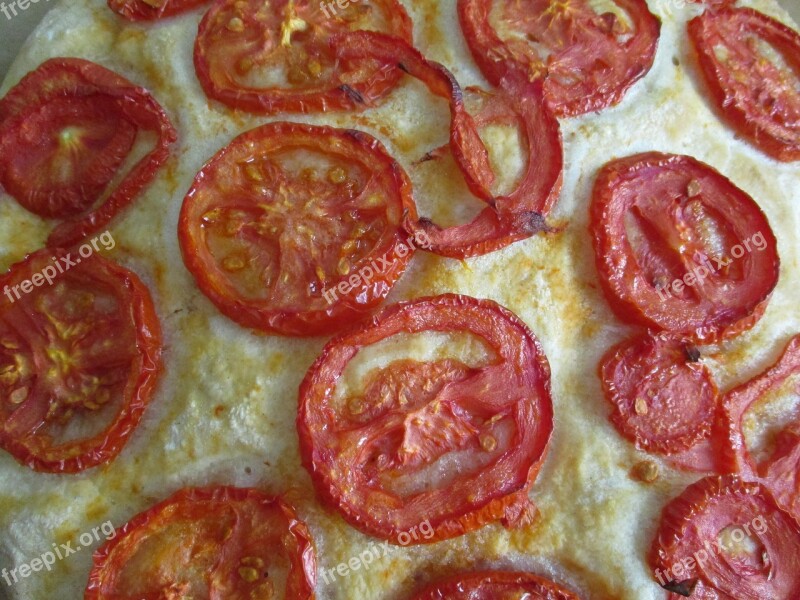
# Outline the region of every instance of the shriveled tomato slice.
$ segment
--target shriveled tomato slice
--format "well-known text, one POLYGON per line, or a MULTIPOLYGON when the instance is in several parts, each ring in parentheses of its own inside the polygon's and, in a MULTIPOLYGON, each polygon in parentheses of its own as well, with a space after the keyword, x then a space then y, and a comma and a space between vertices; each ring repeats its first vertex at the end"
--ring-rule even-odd
POLYGON ((643 450, 668 455, 681 453, 708 439, 711 434, 719 406, 717 388, 708 369, 701 363, 699 353, 695 347, 677 338, 662 334, 657 336, 645 335, 624 342, 610 350, 600 363, 601 380, 606 397, 613 408, 611 421, 620 433, 643 450))
POLYGON ((594 186, 590 225, 597 267, 604 292, 617 315, 623 320, 677 333, 697 341, 709 341, 733 335, 752 326, 759 319, 778 280, 779 264, 776 241, 766 217, 752 198, 711 167, 690 157, 651 152, 613 161, 602 169, 594 186))
POLYGON ((461 535, 492 521, 501 520, 508 526, 523 526, 536 516, 527 493, 541 467, 552 430, 552 407, 549 366, 537 340, 520 319, 494 302, 452 294, 393 305, 368 323, 331 341, 310 369, 300 387, 297 423, 303 461, 323 502, 337 510, 353 526, 369 534, 397 543, 426 520, 434 533, 410 543, 426 543, 461 535), (336 387, 347 365, 358 353, 381 341, 430 332, 469 335, 490 351, 484 363, 473 367, 455 357, 421 361, 397 358, 365 375, 362 388, 337 394, 336 387))
POLYGON ((12 267, 0 280, 3 296, 0 305, 0 445, 21 463, 38 471, 73 473, 110 461, 119 453, 138 424, 154 390, 160 370, 161 342, 160 328, 148 290, 135 274, 96 254, 84 259, 65 250, 41 250, 12 267))
POLYGON ((728 123, 764 152, 781 161, 800 161, 800 34, 776 20, 750 8, 730 8, 722 10, 705 12, 688 23, 689 35, 696 51, 701 69, 717 108, 728 123))
POLYGON ((75 58, 53 58, 27 75, 0 101, 0 184, 26 208, 41 217, 64 220, 49 234, 49 247, 71 246, 91 234, 99 232, 149 184, 169 155, 169 147, 176 138, 176 133, 163 110, 147 91, 95 63, 75 58), (111 190, 111 184, 130 152, 138 132, 152 132, 158 135, 155 147, 137 162, 111 190))
POLYGON ((770 492, 759 483, 744 481, 734 476, 706 477, 693 484, 664 508, 657 536, 652 545, 649 561, 659 584, 671 591, 670 600, 688 596, 709 600, 762 600, 766 598, 783 599, 795 598, 800 585, 800 525, 787 513, 779 508, 770 492))
MULTIPOLYGON (((477 99, 476 116, 469 114, 465 108, 463 92, 452 74, 440 64, 428 60, 417 50, 402 40, 374 32, 363 31, 335 37, 332 41, 339 59, 348 60, 365 55, 382 62, 387 69, 397 68, 423 82, 433 94, 447 100, 450 105, 451 116, 449 148, 471 191, 489 205, 468 224, 443 228, 426 218, 406 218, 406 228, 418 234, 423 234, 430 242, 426 249, 441 255, 456 258, 464 258, 488 253, 547 229, 544 217, 558 198, 562 183, 563 153, 558 122, 544 104, 540 83, 520 85, 515 98, 500 91, 493 92, 471 91, 477 99), (495 195, 491 189, 494 178, 486 148, 479 134, 481 127, 499 123, 516 128, 527 155, 527 164, 516 188, 507 195, 495 195)), ((428 157, 436 159, 445 150, 437 148, 428 157)))
POLYGON ((84 600, 160 600, 168 598, 207 598, 213 600, 241 600, 283 598, 290 600, 311 600, 316 580, 316 561, 312 539, 306 526, 286 502, 253 489, 218 486, 205 488, 185 488, 158 504, 134 517, 94 554, 94 564, 84 596, 84 600))
POLYGON ((257 113, 297 112, 301 113, 359 109, 372 105, 384 96, 396 85, 402 73, 360 56, 343 62, 336 59, 329 42, 332 35, 365 29, 381 31, 411 42, 411 22, 402 4, 396 0, 378 0, 348 4, 344 9, 335 3, 320 3, 313 0, 277 0, 266 5, 262 0, 226 0, 215 3, 201 22, 194 50, 194 64, 200 83, 208 96, 231 107, 257 113))
POLYGON ((578 596, 549 580, 531 573, 499 571, 485 571, 454 576, 443 581, 432 584, 415 596, 413 600, 491 600, 521 598, 528 600, 579 600, 578 596))
POLYGON ((152 21, 177 15, 186 12, 202 5, 209 4, 211 0, 108 0, 108 5, 112 10, 128 20, 136 22, 141 21, 152 21))
POLYGON ((203 166, 184 200, 179 222, 179 236, 185 264, 206 296, 226 315, 244 326, 287 335, 315 335, 335 330, 379 304, 403 272, 416 246, 415 238, 402 231, 402 216, 416 214, 408 177, 377 140, 366 134, 351 130, 279 122, 265 125, 241 135, 203 166))
POLYGON ((660 32, 660 22, 649 10, 645 0, 614 0, 615 11, 598 14, 588 0, 533 0, 527 3, 516 0, 458 0, 458 10, 462 29, 473 56, 484 74, 493 84, 499 85, 512 73, 531 81, 544 77, 545 94, 549 105, 558 116, 572 116, 599 110, 619 102, 630 87, 652 68, 660 32))

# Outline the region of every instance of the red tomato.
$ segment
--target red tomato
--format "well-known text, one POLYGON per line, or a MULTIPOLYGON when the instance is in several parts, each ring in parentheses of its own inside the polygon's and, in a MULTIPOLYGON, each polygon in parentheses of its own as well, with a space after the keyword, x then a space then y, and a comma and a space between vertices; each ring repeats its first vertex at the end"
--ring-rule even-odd
POLYGON ((402 231, 403 214, 416 215, 408 177, 377 140, 362 132, 281 122, 265 125, 241 135, 203 166, 185 198, 179 219, 179 236, 185 264, 206 296, 226 315, 244 326, 286 335, 315 335, 333 331, 361 316, 381 302, 403 272, 416 246, 414 237, 402 231))
POLYGON ((194 64, 200 83, 208 96, 230 107, 257 113, 272 114, 280 112, 325 112, 333 110, 350 110, 370 106, 387 94, 396 84, 402 74, 361 56, 342 62, 336 60, 329 43, 331 36, 338 33, 367 29, 382 31, 410 42, 412 24, 401 3, 396 0, 368 0, 341 8, 334 2, 318 2, 314 0, 276 0, 267 4, 260 0, 220 0, 214 4, 201 22, 194 50, 194 64))
POLYGON ((21 463, 37 471, 73 473, 111 461, 120 452, 138 424, 154 390, 161 367, 161 339, 160 328, 148 290, 135 274, 95 254, 85 259, 63 250, 41 250, 12 267, 0 280, 3 295, 0 304, 0 445, 21 463))
POLYGON ((526 525, 536 514, 527 494, 543 462, 553 427, 549 365, 536 338, 515 315, 491 301, 455 295, 446 295, 394 305, 364 325, 329 342, 309 371, 300 387, 297 423, 303 461, 323 502, 336 510, 358 530, 399 544, 426 543, 461 535, 499 518, 508 526, 526 525), (359 350, 401 334, 412 335, 426 332, 469 334, 484 344, 493 356, 485 365, 470 366, 454 357, 423 362, 401 358, 370 371, 357 394, 339 398, 334 392, 345 368, 359 350), (414 530, 427 521, 432 531, 424 537, 414 530))
POLYGON ((624 342, 610 350, 600 363, 601 380, 606 398, 614 409, 610 419, 621 435, 635 443, 638 448, 658 454, 672 455, 687 451, 710 437, 719 405, 717 388, 708 369, 700 361, 699 352, 692 345, 664 334, 655 336, 645 335, 624 342))
POLYGON ((743 428, 744 416, 751 407, 772 392, 776 391, 790 378, 800 373, 800 334, 792 339, 775 365, 756 377, 728 392, 723 399, 724 428, 727 465, 730 470, 748 477, 761 477, 785 509, 800 517, 800 433, 798 421, 790 424, 778 435, 773 456, 759 465, 747 448, 743 428))
POLYGON ((491 600, 521 598, 528 600, 579 600, 578 596, 549 580, 530 573, 518 572, 489 571, 458 575, 431 585, 415 596, 413 600, 491 600))
MULTIPOLYGON (((451 112, 450 149, 471 191, 489 205, 471 222, 464 225, 442 228, 426 218, 406 218, 406 228, 418 234, 423 234, 431 241, 426 249, 441 255, 456 258, 464 258, 488 253, 547 229, 544 217, 558 198, 562 184, 563 154, 558 122, 544 104, 540 83, 520 85, 514 98, 502 92, 471 92, 478 100, 478 110, 475 118, 466 111, 462 90, 451 73, 440 64, 427 60, 419 51, 401 40, 373 32, 359 32, 335 37, 332 42, 339 58, 349 60, 364 55, 383 62, 386 69, 399 67, 402 71, 423 82, 433 94, 448 100, 451 112), (506 196, 495 196, 490 189, 494 179, 486 148, 479 134, 480 128, 492 124, 501 124, 517 128, 528 157, 527 165, 515 190, 506 196)), ((429 159, 441 156, 442 148, 431 153, 429 159)))
POLYGON ((289 600, 311 600, 316 580, 316 561, 312 539, 305 524, 299 520, 293 508, 279 498, 270 497, 257 490, 230 487, 184 488, 164 501, 134 517, 94 554, 94 563, 83 600, 160 600, 168 598, 208 598, 212 600, 249 600, 259 598, 285 598, 289 600))
POLYGON ((26 208, 41 217, 62 219, 48 237, 48 247, 68 247, 105 228, 117 214, 134 201, 136 197, 154 178, 158 169, 169 156, 169 146, 176 140, 176 133, 163 110, 147 91, 99 65, 77 58, 53 58, 27 75, 0 101, 0 184, 26 208), (159 135, 155 147, 135 164, 113 189, 108 189, 130 151, 138 132, 153 132, 159 135))
POLYGON ((599 110, 619 102, 630 87, 652 68, 660 32, 660 22, 648 9, 646 0, 614 0, 617 11, 598 14, 587 0, 532 0, 526 3, 515 0, 459 0, 458 9, 462 29, 473 56, 484 74, 494 84, 499 86, 510 73, 531 81, 544 77, 545 96, 557 116, 572 116, 599 110))
POLYGON ((210 3, 210 0, 108 0, 108 6, 121 16, 131 21, 152 21, 177 15, 188 11, 200 6, 210 3))
POLYGON ((733 335, 751 327, 759 319, 778 280, 779 264, 776 241, 767 219, 753 199, 712 168, 690 157, 650 152, 611 162, 602 169, 594 187, 590 225, 597 267, 604 292, 615 312, 622 320, 676 333, 697 341, 708 342, 733 335))
POLYGON ((781 161, 800 161, 800 34, 772 18, 749 8, 731 8, 717 11, 707 11, 689 22, 689 35, 698 56, 700 67, 717 108, 728 123, 764 152, 781 161))
POLYGON ((670 600, 689 596, 704 600, 755 600, 795 598, 800 586, 800 525, 787 513, 779 508, 769 491, 758 483, 743 481, 733 476, 705 478, 693 484, 664 508, 658 532, 651 549, 649 560, 655 579, 666 589, 675 593, 669 595, 670 600))

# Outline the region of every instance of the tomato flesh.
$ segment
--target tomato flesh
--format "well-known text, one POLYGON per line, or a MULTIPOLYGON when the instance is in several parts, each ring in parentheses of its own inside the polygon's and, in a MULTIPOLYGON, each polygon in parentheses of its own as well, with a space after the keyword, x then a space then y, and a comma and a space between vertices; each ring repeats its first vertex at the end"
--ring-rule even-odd
POLYGON ((194 52, 195 68, 202 86, 208 96, 232 108, 258 113, 297 112, 302 113, 360 109, 374 104, 395 86, 401 74, 395 69, 387 69, 362 57, 342 62, 336 60, 329 43, 332 35, 365 29, 381 31, 411 42, 411 20, 398 0, 377 0, 366 3, 354 3, 342 9, 335 6, 327 17, 325 13, 325 4, 308 0, 278 0, 266 6, 262 0, 225 0, 214 4, 201 22, 194 52))
POLYGON ((178 15, 203 5, 208 4, 211 0, 108 0, 109 8, 121 16, 131 21, 137 22, 142 21, 153 21, 178 15))
POLYGON ((159 326, 148 290, 133 273, 97 255, 80 259, 63 250, 54 250, 59 266, 78 261, 61 274, 51 258, 53 251, 41 250, 16 265, 0 280, 5 296, 0 311, 0 445, 23 464, 37 471, 73 473, 111 461, 121 450, 134 430, 151 398, 160 370, 161 339, 159 326), (40 286, 25 294, 25 281, 38 279, 40 286), (41 272, 52 276, 52 286, 43 279, 41 272))
POLYGON ((778 280, 780 264, 775 237, 765 216, 753 199, 712 168, 689 157, 656 153, 647 153, 611 162, 601 170, 594 187, 590 226, 601 285, 612 307, 621 319, 658 330, 666 330, 696 341, 709 342, 734 335, 754 325, 761 315, 778 280))
POLYGON ((94 564, 84 596, 84 600, 98 600, 112 597, 118 600, 160 600, 166 598, 202 598, 212 600, 250 600, 254 598, 286 598, 290 600, 310 600, 317 576, 313 544, 306 526, 282 499, 270 497, 255 489, 212 487, 183 489, 161 503, 134 517, 108 542, 94 554, 94 564))
POLYGON ((719 111, 728 123, 757 147, 775 159, 786 162, 800 160, 800 34, 776 20, 750 8, 728 8, 716 11, 707 11, 688 23, 689 36, 697 53, 702 73, 719 111))
POLYGON ((529 600, 579 600, 578 596, 549 580, 530 573, 498 571, 489 571, 458 575, 429 586, 415 596, 413 600, 490 600, 518 598, 529 600))
POLYGON ((547 102, 557 116, 573 116, 599 110, 619 102, 631 86, 648 72, 652 66, 660 33, 660 21, 649 11, 645 0, 614 0, 616 11, 598 14, 587 0, 534 0, 527 2, 516 0, 459 0, 458 7, 461 26, 473 56, 486 77, 494 84, 511 83, 521 78, 531 81, 543 78, 547 102), (512 72, 516 77, 507 79, 512 72))
POLYGON ((526 493, 542 464, 552 429, 552 403, 549 387, 549 365, 535 337, 519 319, 491 301, 448 295, 398 304, 385 310, 370 323, 329 342, 301 384, 297 424, 304 463, 323 502, 339 511, 355 528, 396 543, 426 519, 433 530, 430 536, 410 543, 427 543, 460 535, 498 518, 510 526, 523 526, 536 515, 526 493), (400 358, 368 374, 363 389, 338 399, 333 394, 343 370, 359 350, 398 335, 413 335, 426 332, 467 333, 484 342, 495 355, 486 364, 471 367, 456 358, 421 361, 400 358))
POLYGON ((241 135, 219 153, 200 171, 185 198, 180 217, 179 234, 184 261, 203 291, 223 313, 242 325, 285 335, 315 335, 336 330, 376 306, 387 295, 409 261, 416 246, 414 239, 402 230, 403 214, 416 214, 407 175, 375 139, 361 132, 280 122, 266 125, 241 135))

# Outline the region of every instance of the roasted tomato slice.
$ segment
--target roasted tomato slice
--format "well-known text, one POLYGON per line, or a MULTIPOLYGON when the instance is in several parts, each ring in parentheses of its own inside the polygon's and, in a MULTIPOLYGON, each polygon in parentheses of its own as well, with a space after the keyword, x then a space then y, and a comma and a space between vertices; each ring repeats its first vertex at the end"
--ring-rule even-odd
POLYGON ((578 596, 549 580, 530 573, 497 571, 486 571, 455 576, 429 586, 415 596, 413 600, 491 600, 521 598, 528 600, 579 600, 578 596))
POLYGON ((650 552, 649 562, 660 585, 673 593, 668 597, 673 600, 688 596, 705 600, 754 600, 795 598, 800 586, 800 524, 779 507, 770 492, 759 483, 743 481, 735 476, 706 477, 692 485, 664 508, 658 533, 650 552))
POLYGON ((748 449, 744 435, 744 418, 749 409, 770 394, 778 391, 786 383, 792 383, 791 378, 800 374, 800 334, 792 339, 775 365, 756 377, 728 392, 724 397, 723 406, 727 467, 732 471, 748 477, 760 476, 781 504, 800 518, 800 422, 789 423, 776 438, 774 450, 770 458, 759 463, 748 449))
POLYGON ((148 290, 135 274, 96 254, 85 258, 63 250, 41 250, 12 267, 0 280, 3 296, 0 305, 0 445, 20 462, 38 471, 72 473, 110 461, 120 452, 137 425, 153 393, 160 370, 161 341, 159 325, 148 290))
POLYGON ((688 156, 646 153, 608 163, 600 172, 594 188, 590 224, 600 282, 612 307, 621 319, 653 328, 667 330, 703 342, 730 336, 750 327, 759 319, 778 280, 779 264, 776 241, 767 219, 753 199, 712 168, 688 156))
POLYGON ((652 68, 660 32, 660 22, 648 9, 646 0, 614 0, 615 10, 598 14, 588 0, 567 0, 555 2, 551 0, 459 0, 458 9, 462 29, 473 56, 486 77, 497 86, 512 73, 530 80, 545 77, 545 92, 548 103, 558 116, 572 116, 599 110, 619 102, 630 87, 652 68))
MULTIPOLYGON (((433 94, 449 101, 451 116, 449 148, 471 191, 489 205, 468 224, 443 228, 428 219, 409 214, 406 218, 406 227, 416 234, 423 234, 430 242, 426 249, 441 255, 456 258, 464 258, 488 253, 547 229, 544 217, 558 198, 562 183, 563 153, 558 122, 544 104, 540 82, 519 85, 515 98, 501 91, 485 92, 473 89, 470 93, 474 100, 475 116, 467 112, 461 88, 451 73, 440 64, 427 60, 420 52, 402 40, 378 33, 364 31, 335 37, 332 42, 340 59, 347 60, 366 55, 383 63, 386 69, 397 68, 423 82, 433 94), (492 188, 495 176, 492 170, 487 149, 480 136, 480 130, 490 125, 510 127, 516 129, 527 158, 526 165, 514 190, 505 195, 496 195, 492 188)), ((448 149, 433 150, 426 158, 437 159, 448 149)))
POLYGON ((137 515, 119 530, 116 535, 94 554, 94 564, 84 596, 84 600, 159 600, 169 598, 202 598, 236 600, 283 598, 290 600, 310 600, 316 580, 316 562, 313 543, 308 530, 292 508, 281 499, 268 496, 258 490, 228 487, 185 488, 157 505, 137 515))
POLYGON ((699 351, 693 346, 677 338, 662 334, 657 336, 644 335, 625 342, 610 350, 600 363, 601 380, 606 398, 613 407, 611 421, 619 432, 641 449, 658 454, 672 455, 684 452, 710 437, 718 412, 719 403, 717 388, 708 369, 700 361, 699 351))
POLYGON ((281 122, 264 125, 239 136, 203 167, 185 198, 179 219, 179 236, 185 264, 206 296, 226 315, 244 326, 287 335, 314 335, 333 331, 376 306, 389 292, 416 248, 415 239, 402 231, 403 214, 416 215, 408 177, 377 140, 362 132, 281 122))
POLYGON ((205 4, 209 4, 211 0, 108 0, 108 5, 114 12, 131 21, 151 21, 169 17, 183 13, 205 4))
POLYGON ((717 11, 708 11, 689 22, 689 34, 697 53, 701 69, 718 109, 726 120, 738 131, 764 152, 781 161, 800 161, 800 34, 772 18, 749 8, 730 8, 717 11))
POLYGON ((100 231, 150 183, 169 154, 169 145, 176 140, 176 133, 163 110, 148 92, 105 68, 85 60, 73 58, 56 58, 47 61, 23 78, 0 102, 0 184, 27 209, 39 216, 64 220, 49 234, 49 247, 71 246, 87 236, 100 231), (121 178, 118 173, 140 132, 157 134, 158 138, 153 149, 143 157, 121 178), (112 190, 110 185, 116 177, 118 181, 112 190))
POLYGON ((381 63, 360 56, 344 62, 338 61, 330 46, 331 35, 365 29, 385 32, 411 42, 411 22, 401 3, 396 0, 377 0, 348 4, 346 8, 314 0, 277 0, 266 5, 262 0, 223 0, 215 3, 201 22, 194 52, 194 64, 200 83, 208 96, 231 107, 257 113, 297 112, 301 113, 359 109, 374 104, 395 86, 401 75, 395 68, 386 69, 381 63))
POLYGON ((303 461, 323 502, 339 511, 346 520, 359 530, 396 543, 427 520, 434 532, 420 544, 461 535, 492 521, 501 520, 508 526, 523 526, 535 518, 535 509, 526 495, 543 462, 552 429, 552 407, 549 365, 536 338, 515 315, 491 301, 450 294, 394 305, 375 317, 373 321, 330 342, 308 372, 300 388, 297 422, 303 461), (477 343, 486 353, 469 364, 457 358, 441 357, 423 361, 396 357, 359 377, 357 389, 336 389, 346 368, 359 370, 361 360, 347 367, 360 351, 369 356, 371 346, 384 343, 414 343, 424 335, 467 336, 466 347, 477 343))

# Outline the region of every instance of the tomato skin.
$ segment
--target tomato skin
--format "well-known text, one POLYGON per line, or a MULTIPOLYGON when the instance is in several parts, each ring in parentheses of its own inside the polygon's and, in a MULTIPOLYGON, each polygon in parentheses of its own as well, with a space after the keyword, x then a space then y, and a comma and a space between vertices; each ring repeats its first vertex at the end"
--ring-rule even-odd
MULTIPOLYGON (((523 56, 510 44, 501 38, 488 18, 493 6, 493 0, 458 0, 458 10, 461 27, 473 57, 486 78, 495 85, 512 84, 507 90, 514 93, 514 81, 543 79, 548 104, 558 117, 570 117, 604 109, 620 102, 631 86, 648 73, 653 63, 660 34, 660 20, 649 11, 646 0, 614 0, 615 4, 630 16, 636 31, 629 40, 621 44, 614 39, 610 32, 603 32, 597 24, 574 23, 567 13, 569 3, 558 4, 565 12, 563 16, 556 13, 551 19, 557 22, 562 18, 573 26, 566 36, 572 39, 572 46, 557 50, 543 63, 540 56, 535 62, 530 55, 523 56), (605 69, 613 71, 615 79, 609 82, 604 77, 593 72, 593 66, 580 64, 580 55, 592 56, 584 46, 574 50, 579 44, 590 45, 607 44, 609 49, 603 58, 595 57, 598 62, 606 61, 605 69), (576 83, 570 75, 576 72, 592 75, 596 81, 576 83), (612 64, 619 60, 630 61, 617 71, 612 64), (585 41, 577 34, 584 30, 585 41)), ((582 8, 588 8, 589 2, 573 2, 582 8)), ((501 0, 504 5, 512 4, 509 0, 501 0)), ((556 10, 552 2, 550 8, 556 10)))
POLYGON ((254 129, 239 136, 219 152, 201 169, 184 200, 179 220, 178 233, 184 262, 202 291, 222 313, 243 326, 287 336, 311 336, 334 332, 362 317, 383 301, 402 274, 415 249, 402 228, 401 214, 416 216, 410 181, 400 165, 390 157, 379 141, 362 132, 284 122, 275 122, 254 129), (352 274, 379 257, 390 257, 393 267, 369 280, 363 279, 346 295, 339 295, 333 303, 326 304, 321 297, 309 299, 302 309, 272 306, 269 302, 258 302, 243 298, 222 275, 205 243, 202 230, 198 231, 202 216, 198 191, 224 169, 228 162, 242 149, 259 148, 266 145, 274 152, 286 146, 337 152, 336 156, 375 167, 372 172, 378 174, 389 183, 386 214, 397 214, 396 222, 386 221, 386 227, 370 254, 353 266, 352 274), (398 250, 402 246, 409 250, 405 255, 398 250))
MULTIPOLYGON (((240 0, 227 0, 214 3, 200 24, 194 48, 193 60, 198 79, 207 96, 231 108, 258 114, 296 113, 300 114, 360 110, 376 104, 395 87, 401 75, 396 69, 376 70, 359 65, 358 57, 345 65, 337 64, 335 68, 345 72, 336 74, 336 79, 314 86, 287 88, 257 88, 236 83, 231 74, 243 57, 249 59, 263 45, 273 44, 277 35, 270 35, 271 30, 277 27, 283 30, 283 24, 269 22, 260 12, 263 3, 256 0, 250 0, 246 10, 240 9, 240 0), (224 53, 214 46, 225 35, 233 35, 241 39, 243 33, 231 34, 226 25, 234 17, 243 21, 244 32, 257 32, 261 34, 244 42, 252 45, 249 54, 241 50, 223 62, 217 60, 224 53)), ((316 39, 306 45, 306 56, 326 57, 332 51, 328 46, 330 37, 349 28, 334 28, 335 18, 320 17, 315 1, 293 0, 288 5, 298 11, 303 8, 306 28, 313 29, 319 25, 324 32, 324 39, 316 39)), ((372 4, 383 9, 387 17, 389 33, 410 43, 412 39, 412 23, 402 4, 396 0, 375 0, 372 4)), ((271 5, 270 14, 275 15, 287 8, 271 5)), ((235 38, 234 50, 238 50, 239 40, 235 38)))
MULTIPOLYGON (((713 600, 759 600, 763 598, 793 598, 800 584, 800 524, 777 505, 773 496, 763 485, 730 475, 707 477, 689 486, 663 509, 659 528, 650 550, 648 561, 656 579, 662 586, 671 582, 699 580, 692 597, 713 600), (733 558, 728 552, 730 541, 721 540, 724 548, 716 546, 720 534, 730 527, 738 529, 761 546, 744 557, 733 558), (701 560, 701 551, 705 551, 705 558, 701 560), (675 579, 676 568, 680 579, 675 579)), ((683 595, 669 594, 669 600, 678 600, 683 595)))
MULTIPOLYGON (((695 342, 709 343, 731 337, 753 326, 761 316, 778 281, 780 266, 775 237, 765 215, 752 198, 711 167, 690 157, 649 152, 613 161, 603 168, 596 179, 590 211, 590 227, 601 286, 611 307, 621 320, 657 330, 665 330, 695 342), (680 254, 677 259, 675 224, 664 224, 664 218, 680 220, 679 226, 688 229, 693 225, 686 219, 693 215, 685 209, 699 197, 705 210, 715 212, 729 238, 722 242, 741 245, 753 235, 762 234, 764 249, 753 249, 734 260, 726 254, 720 258, 729 263, 721 270, 711 263, 710 251, 698 242, 711 243, 706 240, 693 240, 686 248, 702 255, 712 268, 704 283, 691 288, 697 297, 685 299, 670 293, 673 276, 688 273, 687 261, 694 268, 698 266, 697 259, 680 254), (661 202, 660 222, 650 228, 661 227, 657 234, 672 236, 666 245, 662 238, 658 250, 664 254, 673 253, 664 259, 648 247, 641 260, 678 260, 678 271, 666 271, 667 288, 659 291, 654 281, 649 280, 633 250, 626 228, 626 216, 634 214, 643 199, 650 203, 661 202), (693 182, 703 190, 695 197, 685 197, 693 182), (744 276, 734 280, 727 274, 730 267, 740 269, 744 276), (721 273, 725 278, 720 283, 716 279, 721 273), (652 194, 661 194, 651 200, 652 194)), ((663 261, 658 269, 666 269, 663 261)))
MULTIPOLYGON (((549 366, 539 343, 524 323, 509 311, 489 300, 448 294, 396 304, 386 309, 369 322, 341 335, 328 343, 306 375, 300 387, 297 425, 303 464, 311 476, 321 502, 339 513, 351 525, 363 532, 397 544, 403 534, 426 520, 432 529, 431 535, 410 543, 425 544, 462 535, 500 518, 507 527, 525 526, 536 516, 527 492, 537 476, 545 457, 551 434, 553 421, 549 366), (375 478, 369 479, 360 462, 351 465, 345 455, 353 440, 341 441, 331 422, 338 417, 330 402, 333 387, 346 365, 360 349, 399 333, 411 334, 426 331, 450 332, 454 330, 468 332, 482 338, 505 361, 479 371, 463 381, 467 389, 461 393, 466 397, 477 393, 468 388, 473 385, 485 391, 486 386, 513 385, 516 378, 520 384, 508 393, 524 389, 531 394, 503 410, 514 415, 515 445, 474 475, 449 482, 446 489, 436 489, 405 498, 385 487, 375 478), (420 505, 425 507, 424 515, 418 513, 420 505), (502 383, 490 381, 496 375, 502 383)), ((376 420, 352 430, 340 413, 342 435, 360 435, 357 447, 363 449, 354 460, 363 460, 372 445, 397 434, 390 424, 376 420), (371 440, 370 426, 380 429, 371 440)), ((440 390, 437 394, 435 415, 450 414, 454 406, 441 398, 440 390)), ((430 424, 432 429, 446 435, 456 421, 446 416, 443 424, 430 424)), ((415 438, 404 423, 406 440, 415 438)), ((475 402, 480 408, 482 399, 475 402)))
MULTIPOLYGON (((158 136, 155 147, 135 164, 101 205, 83 212, 59 223, 48 236, 47 245, 52 248, 73 246, 88 236, 101 231, 153 181, 159 169, 170 155, 170 147, 177 138, 176 132, 163 109, 147 90, 136 86, 117 74, 92 62, 75 58, 55 58, 47 61, 25 76, 0 102, 0 140, 13 139, 10 133, 24 127, 29 114, 47 103, 73 98, 86 102, 94 98, 114 101, 118 106, 120 118, 124 119, 126 127, 132 125, 138 130, 155 132, 158 136)), ((5 179, 3 154, 12 155, 18 149, 4 147, 0 142, 0 183, 5 179)), ((32 211, 41 216, 50 216, 50 209, 32 211)))
POLYGON ((531 573, 503 571, 484 571, 456 575, 430 585, 413 597, 413 600, 488 600, 507 596, 501 594, 523 593, 525 598, 531 600, 579 600, 579 596, 544 578, 531 573))
MULTIPOLYGON (((800 116, 800 91, 788 91, 789 96, 778 99, 768 91, 758 90, 768 96, 767 102, 776 103, 770 108, 764 106, 761 98, 753 100, 754 91, 748 81, 743 84, 737 81, 736 75, 720 62, 715 53, 715 48, 727 40, 720 32, 722 27, 740 34, 752 34, 776 48, 796 71, 800 71, 800 34, 776 20, 750 8, 726 8, 716 11, 708 11, 690 21, 688 25, 689 37, 693 45, 705 83, 712 96, 716 108, 725 120, 755 146, 776 160, 787 162, 800 160, 800 126, 796 123, 800 116), (774 115, 783 108, 783 118, 794 118, 794 122, 779 122, 774 115), (791 108, 787 106, 783 102, 792 102, 791 108)), ((743 52, 744 39, 738 38, 737 52, 743 52)), ((763 77, 763 85, 780 85, 763 77)), ((750 60, 758 60, 750 47, 750 60)), ((789 85, 783 85, 784 92, 789 85)))
POLYGON ((184 13, 206 4, 210 3, 210 0, 163 0, 163 6, 159 7, 154 6, 144 0, 107 0, 109 8, 122 17, 130 21, 135 22, 155 21, 184 13))
MULTIPOLYGON (((134 273, 98 255, 94 254, 67 272, 66 277, 73 273, 103 274, 97 279, 101 284, 111 279, 121 294, 125 293, 130 304, 127 308, 134 329, 138 358, 127 380, 124 403, 111 423, 104 431, 90 438, 71 442, 53 447, 47 434, 40 435, 37 430, 22 437, 9 430, 6 423, 0 424, 0 446, 22 464, 38 472, 57 473, 75 473, 110 462, 119 454, 138 425, 155 391, 162 369, 162 339, 159 321, 148 289, 134 273)), ((0 277, 0 289, 11 288, 22 280, 30 278, 33 267, 49 261, 51 255, 60 260, 68 252, 60 249, 43 249, 29 256, 0 277)), ((33 309, 20 308, 36 294, 22 298, 11 305, 4 301, 0 314, 2 320, 9 318, 18 323, 22 322, 19 316, 8 316, 19 308, 29 314, 33 309)), ((5 422, 7 415, 1 413, 5 422)))
POLYGON ((545 222, 545 216, 557 201, 561 189, 563 165, 563 149, 558 121, 545 104, 540 82, 521 83, 513 96, 502 91, 493 92, 498 102, 506 105, 505 110, 521 120, 522 136, 527 143, 529 158, 527 167, 517 188, 508 195, 494 197, 489 188, 493 178, 487 150, 479 135, 475 118, 466 111, 462 90, 454 76, 441 64, 428 60, 413 46, 396 38, 372 31, 361 31, 333 37, 332 43, 339 58, 345 60, 365 55, 383 62, 387 69, 399 69, 425 84, 431 93, 448 101, 450 105, 450 150, 472 193, 488 204, 469 224, 443 228, 428 219, 409 214, 404 226, 410 231, 427 237, 431 243, 424 249, 446 257, 462 259, 489 253, 543 231, 551 231, 545 222))
MULTIPOLYGON (((285 597, 289 600, 310 600, 314 598, 314 588, 316 584, 316 561, 313 541, 306 525, 297 516, 293 508, 281 498, 268 496, 256 489, 224 486, 201 488, 183 488, 168 498, 135 516, 117 531, 115 535, 93 554, 93 566, 84 595, 84 600, 101 600, 117 596, 113 587, 124 564, 125 551, 135 550, 135 544, 147 531, 154 522, 158 522, 163 515, 201 514, 230 505, 240 505, 266 509, 276 506, 286 521, 287 531, 284 536, 296 547, 290 557, 291 569, 285 597), (117 557, 116 552, 123 556, 117 557)), ((158 600, 164 596, 159 595, 145 600, 158 600)), ((213 598, 223 598, 218 589, 213 598)))

